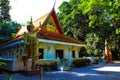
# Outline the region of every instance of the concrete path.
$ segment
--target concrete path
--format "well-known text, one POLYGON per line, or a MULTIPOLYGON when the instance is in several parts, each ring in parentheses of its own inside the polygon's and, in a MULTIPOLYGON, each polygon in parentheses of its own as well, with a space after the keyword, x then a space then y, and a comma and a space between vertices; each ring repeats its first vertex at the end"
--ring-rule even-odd
MULTIPOLYGON (((44 80, 120 80, 120 63, 114 63, 114 64, 96 65, 86 67, 80 68, 76 68, 69 71, 58 71, 50 72, 46 72, 44 76, 44 80)), ((40 75, 32 76, 25 76, 21 74, 17 73, 18 74, 12 74, 12 75, 14 79, 12 80, 40 80, 40 75)), ((8 75, 6 74, 0 74, 0 80, 8 80, 8 75)))

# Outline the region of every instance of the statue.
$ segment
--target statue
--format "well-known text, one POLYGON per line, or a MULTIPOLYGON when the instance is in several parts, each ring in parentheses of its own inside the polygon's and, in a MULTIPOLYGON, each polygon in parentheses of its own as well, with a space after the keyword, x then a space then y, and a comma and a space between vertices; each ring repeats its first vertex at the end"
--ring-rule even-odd
POLYGON ((32 60, 32 68, 31 66, 32 70, 35 70, 35 56, 38 52, 38 40, 37 33, 40 29, 36 32, 34 32, 34 25, 32 23, 32 18, 31 21, 27 26, 27 30, 28 32, 24 34, 24 50, 25 48, 24 52, 25 51, 23 59, 24 64, 24 68, 27 70, 28 66, 27 67, 28 63, 28 59, 31 58, 32 60))
POLYGON ((112 54, 109 48, 107 40, 105 40, 105 49, 104 58, 106 59, 106 63, 112 62, 112 54))

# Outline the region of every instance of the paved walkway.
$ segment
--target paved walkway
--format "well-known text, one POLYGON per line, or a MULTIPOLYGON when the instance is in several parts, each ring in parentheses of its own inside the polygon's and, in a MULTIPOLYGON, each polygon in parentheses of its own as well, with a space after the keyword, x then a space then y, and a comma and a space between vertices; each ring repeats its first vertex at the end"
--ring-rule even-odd
MULTIPOLYGON (((44 76, 44 80, 120 80, 120 63, 115 63, 113 64, 97 65, 90 66, 86 67, 73 69, 69 71, 60 71, 50 72, 46 72, 44 76)), ((40 80, 40 75, 32 76, 25 76, 21 74, 16 73, 18 74, 12 74, 12 75, 14 79, 12 80, 40 80)), ((8 80, 8 75, 6 74, 0 74, 0 80, 8 80)))

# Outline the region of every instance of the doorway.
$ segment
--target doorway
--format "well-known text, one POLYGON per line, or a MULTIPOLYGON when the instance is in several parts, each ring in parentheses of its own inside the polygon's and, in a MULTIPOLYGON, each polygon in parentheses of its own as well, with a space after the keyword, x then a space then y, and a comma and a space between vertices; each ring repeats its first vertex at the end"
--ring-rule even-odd
POLYGON ((59 59, 63 59, 64 57, 63 50, 56 50, 56 56, 55 54, 56 58, 59 57, 59 59))
POLYGON ((43 59, 44 57, 44 49, 43 48, 39 48, 39 51, 38 51, 40 54, 39 59, 43 59))
POLYGON ((73 49, 72 54, 72 58, 75 58, 75 51, 73 49))

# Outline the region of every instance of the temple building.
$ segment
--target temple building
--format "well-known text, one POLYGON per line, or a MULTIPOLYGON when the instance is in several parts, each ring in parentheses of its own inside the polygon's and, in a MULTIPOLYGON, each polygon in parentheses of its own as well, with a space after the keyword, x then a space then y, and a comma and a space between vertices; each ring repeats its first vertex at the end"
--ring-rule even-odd
MULTIPOLYGON (((61 59, 68 59, 69 63, 70 63, 73 58, 79 58, 79 52, 81 47, 85 47, 85 43, 79 40, 74 39, 63 34, 63 32, 58 19, 55 11, 54 8, 47 14, 46 14, 40 18, 36 19, 38 20, 33 21, 34 28, 34 32, 37 32, 38 41, 39 41, 38 53, 40 53, 39 57, 38 55, 39 60, 56 60, 58 56, 61 59), (41 28, 41 30, 38 29, 41 28)), ((15 71, 19 71, 22 67, 23 69, 23 61, 22 63, 21 58, 24 54, 24 41, 23 37, 25 33, 26 31, 27 33, 27 28, 26 26, 22 26, 18 31, 16 34, 15 38, 13 40, 6 42, 8 43, 2 43, 4 44, 0 45, 0 61, 8 63, 6 67, 3 67, 8 70, 15 71)))

